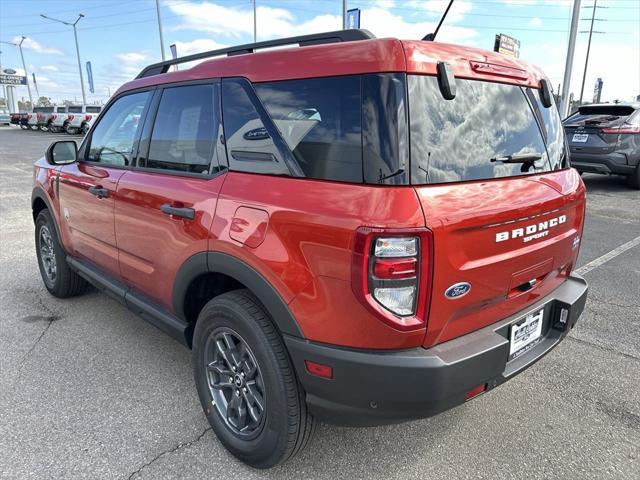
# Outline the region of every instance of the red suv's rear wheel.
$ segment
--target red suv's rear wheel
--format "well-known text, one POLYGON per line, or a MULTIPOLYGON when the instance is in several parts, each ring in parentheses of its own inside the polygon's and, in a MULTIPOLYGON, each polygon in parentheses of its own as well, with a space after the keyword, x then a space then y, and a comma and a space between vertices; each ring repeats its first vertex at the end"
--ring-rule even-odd
POLYGON ((271 319, 257 299, 248 290, 237 290, 220 295, 207 303, 198 317, 193 340, 193 365, 196 385, 203 409, 215 433, 226 448, 242 461, 256 468, 269 468, 292 457, 305 446, 314 429, 314 421, 307 409, 302 389, 297 379, 284 344, 271 319))

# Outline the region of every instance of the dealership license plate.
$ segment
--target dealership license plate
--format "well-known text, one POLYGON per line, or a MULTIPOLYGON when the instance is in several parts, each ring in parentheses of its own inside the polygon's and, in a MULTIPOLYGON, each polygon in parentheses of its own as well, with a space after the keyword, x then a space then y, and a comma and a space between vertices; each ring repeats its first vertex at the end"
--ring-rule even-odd
POLYGON ((539 311, 528 315, 523 319, 513 324, 512 323, 510 337, 510 349, 509 360, 513 359, 521 355, 529 350, 539 342, 541 338, 543 321, 544 310, 539 311))
POLYGON ((572 138, 572 142, 577 143, 586 143, 588 140, 589 134, 581 134, 575 133, 572 138))

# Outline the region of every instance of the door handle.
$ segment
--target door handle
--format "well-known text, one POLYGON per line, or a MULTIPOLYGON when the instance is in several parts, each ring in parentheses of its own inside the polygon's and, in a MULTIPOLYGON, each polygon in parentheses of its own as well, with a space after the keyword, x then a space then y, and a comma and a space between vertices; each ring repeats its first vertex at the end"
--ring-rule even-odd
POLYGON ((99 198, 107 198, 109 195, 109 190, 100 186, 92 186, 88 188, 89 193, 93 194, 99 198))
POLYGON ((191 220, 195 219, 195 211, 193 208, 179 207, 174 207, 169 204, 163 204, 160 208, 162 212, 168 215, 179 217, 191 220))

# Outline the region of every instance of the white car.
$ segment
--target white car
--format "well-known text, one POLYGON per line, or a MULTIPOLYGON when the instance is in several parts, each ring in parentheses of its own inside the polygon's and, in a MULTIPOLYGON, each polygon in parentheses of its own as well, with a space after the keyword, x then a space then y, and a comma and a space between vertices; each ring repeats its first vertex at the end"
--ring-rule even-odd
POLYGON ((67 120, 64 126, 65 132, 69 134, 86 134, 97 117, 101 110, 101 106, 90 105, 88 106, 68 106, 67 120))
POLYGON ((38 125, 41 130, 47 131, 51 131, 52 123, 55 116, 61 113, 66 113, 67 106, 53 106, 44 111, 41 113, 38 119, 38 125))

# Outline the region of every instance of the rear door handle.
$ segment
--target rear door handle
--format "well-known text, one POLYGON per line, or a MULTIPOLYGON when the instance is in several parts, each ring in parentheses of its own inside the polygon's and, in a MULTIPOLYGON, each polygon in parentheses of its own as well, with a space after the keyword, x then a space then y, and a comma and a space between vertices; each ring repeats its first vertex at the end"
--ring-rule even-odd
POLYGON ((193 208, 179 207, 174 207, 169 204, 163 204, 160 209, 164 213, 168 215, 179 217, 191 220, 193 220, 195 216, 195 211, 193 208))
POLYGON ((107 198, 109 195, 109 190, 100 186, 93 186, 88 188, 89 193, 93 194, 99 198, 107 198))

